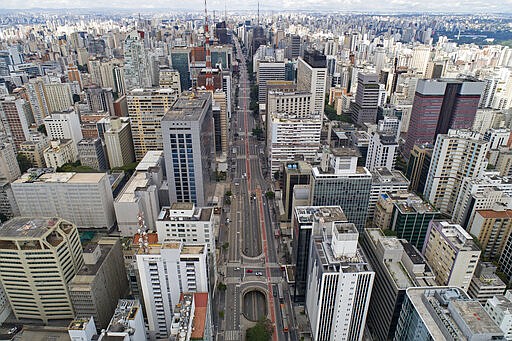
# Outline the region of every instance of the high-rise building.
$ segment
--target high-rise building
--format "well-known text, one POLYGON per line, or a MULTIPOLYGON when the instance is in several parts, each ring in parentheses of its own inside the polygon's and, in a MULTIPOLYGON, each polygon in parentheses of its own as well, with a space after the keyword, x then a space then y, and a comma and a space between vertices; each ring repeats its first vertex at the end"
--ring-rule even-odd
POLYGON ((80 123, 80 119, 78 114, 75 110, 68 108, 67 110, 59 112, 54 112, 44 118, 44 122, 48 136, 51 140, 71 139, 75 145, 79 143, 83 138, 80 123))
POLYGON ((207 244, 184 244, 180 242, 173 242, 169 241, 162 244, 150 245, 146 253, 142 247, 136 256, 142 292, 144 299, 146 311, 148 318, 149 331, 159 337, 166 337, 170 334, 173 317, 172 313, 174 306, 179 303, 181 293, 192 292, 209 292, 207 269, 207 244))
POLYGON ((332 225, 332 230, 327 232, 323 237, 314 237, 311 242, 311 254, 309 259, 308 272, 309 272, 306 297, 306 310, 311 326, 313 340, 361 340, 366 326, 366 317, 368 312, 375 274, 369 265, 366 257, 358 244, 359 233, 353 223, 338 223, 332 225))
POLYGON ((206 293, 183 293, 180 298, 180 302, 176 304, 173 310, 173 321, 172 323, 170 337, 179 339, 184 341, 199 340, 209 340, 214 339, 209 294, 205 292, 206 293))
POLYGON ((59 216, 71 221, 80 228, 101 228, 108 229, 114 225, 115 220, 112 191, 108 175, 104 173, 54 173, 53 169, 31 169, 17 180, 12 183, 12 189, 22 216, 36 215, 43 217, 59 216))
POLYGON ((501 255, 505 246, 507 240, 512 232, 512 209, 503 209, 501 210, 477 210, 474 216, 472 223, 467 230, 478 239, 482 252, 482 256, 486 259, 494 259, 501 255))
POLYGON ((29 139, 30 113, 29 114, 30 108, 24 99, 13 96, 6 96, 4 97, 0 97, 0 121, 7 136, 14 144, 17 151, 22 143, 29 139))
POLYGON ((44 85, 44 88, 46 96, 46 101, 48 108, 49 113, 59 112, 67 110, 73 105, 73 98, 70 83, 50 83, 44 85))
POLYGON ((486 156, 488 149, 488 142, 481 139, 479 133, 475 133, 465 130, 449 130, 447 134, 439 134, 432 154, 432 159, 428 175, 424 193, 424 197, 443 213, 452 215, 462 184, 463 177, 476 177, 482 174, 487 166, 486 156))
POLYGON ((196 94, 188 92, 183 92, 171 109, 166 114, 161 122, 167 175, 169 186, 169 202, 193 202, 199 207, 206 207, 213 194, 212 177, 214 169, 214 145, 212 107, 212 97, 210 92, 203 92, 196 94))
POLYGON ((176 70, 168 68, 161 68, 159 71, 159 84, 160 88, 168 88, 172 89, 179 94, 182 92, 180 77, 180 73, 176 70))
POLYGON ((91 242, 85 245, 83 249, 83 256, 84 264, 68 284, 69 292, 75 316, 81 318, 93 317, 97 328, 100 330, 107 327, 117 305, 119 299, 127 294, 128 284, 121 247, 121 242, 118 238, 110 237, 104 237, 95 242, 91 242))
POLYGON ((406 177, 410 180, 410 185, 409 189, 417 193, 423 193, 425 186, 430 166, 432 156, 433 146, 434 145, 425 144, 421 145, 415 145, 410 153, 409 160, 406 173, 406 177))
POLYGON ((470 299, 463 289, 455 287, 424 287, 422 288, 408 288, 402 305, 402 309, 398 320, 397 329, 393 339, 397 341, 419 340, 503 340, 503 333, 478 301, 470 299))
POLYGON ((285 81, 285 62, 264 61, 260 61, 258 64, 257 74, 258 94, 258 99, 259 103, 266 103, 267 97, 267 81, 285 81))
POLYGON ((295 302, 305 302, 307 285, 309 273, 308 270, 308 264, 310 257, 311 240, 315 237, 321 236, 324 230, 331 231, 335 223, 347 223, 348 220, 339 206, 298 206, 294 208, 292 226, 294 238, 293 245, 292 261, 295 266, 295 282, 293 298, 295 302))
POLYGON ((468 80, 436 79, 437 80, 424 79, 420 79, 417 84, 404 151, 407 157, 415 144, 419 144, 428 143, 433 144, 439 134, 447 134, 449 129, 471 129, 472 127, 478 105, 483 88, 484 83, 476 81, 468 80))
POLYGON ((407 241, 393 237, 386 237, 380 229, 365 229, 362 241, 363 248, 372 268, 376 273, 367 322, 368 327, 374 340, 391 340, 395 333, 401 309, 401 305, 408 287, 435 286, 435 278, 428 265, 417 249, 407 241))
POLYGON ((284 215, 286 221, 290 221, 293 213, 292 207, 293 199, 293 190, 296 185, 307 185, 310 183, 312 167, 309 163, 302 161, 296 161, 283 164, 281 179, 283 184, 282 189, 282 197, 283 205, 285 213, 284 215))
POLYGON ((457 286, 467 291, 481 252, 471 236, 459 225, 455 224, 451 224, 445 221, 431 221, 422 251, 422 253, 436 276, 437 283, 442 286, 457 286))
POLYGON ((203 208, 197 207, 192 203, 181 202, 171 204, 171 206, 163 207, 156 221, 156 229, 160 243, 172 240, 187 243, 197 243, 206 244, 208 248, 208 253, 215 254, 214 217, 212 208, 203 208), (185 234, 182 231, 184 227, 189 232, 185 234))
POLYGON ((218 90, 213 93, 213 97, 212 112, 214 121, 215 133, 215 149, 216 153, 225 154, 225 156, 228 152, 228 122, 227 103, 226 94, 222 91, 218 90))
POLYGON ((148 151, 159 150, 163 149, 161 124, 162 119, 168 110, 172 107, 179 95, 180 94, 172 89, 135 89, 129 92, 127 96, 128 110, 129 114, 136 160, 141 160, 148 151))
POLYGON ((368 204, 367 219, 373 219, 376 204, 380 196, 387 193, 406 191, 409 185, 409 182, 401 172, 396 170, 391 171, 386 168, 375 168, 375 170, 371 171, 372 179, 371 190, 368 204))
POLYGON ((74 315, 68 285, 80 268, 84 264, 78 231, 75 225, 68 221, 59 218, 17 217, 3 224, 0 229, 0 280, 8 297, 13 311, 17 319, 39 320, 46 324, 53 320, 73 319, 74 315))
POLYGON ((311 186, 311 198, 310 203, 315 206, 339 205, 347 217, 349 222, 353 222, 360 231, 365 227, 372 183, 372 175, 366 168, 357 166, 357 160, 359 155, 357 150, 349 148, 333 148, 327 160, 323 162, 321 167, 313 167, 312 171, 311 186))
POLYGON ((297 91, 303 91, 310 92, 312 96, 312 112, 323 116, 325 104, 325 95, 327 87, 327 73, 326 56, 317 51, 310 52, 306 51, 304 53, 304 58, 300 57, 298 58, 297 67, 297 91))
POLYGON ((178 71, 180 75, 180 85, 182 91, 187 91, 192 87, 190 72, 190 49, 185 47, 176 47, 171 50, 170 55, 170 60, 172 67, 178 71))
POLYGON ((152 87, 152 80, 150 72, 149 58, 146 49, 145 51, 144 41, 145 31, 132 30, 127 36, 124 42, 124 75, 126 87, 126 90, 131 90, 137 88, 152 87))
POLYGON ((499 327, 503 332, 506 340, 512 340, 512 296, 510 291, 507 291, 505 295, 496 295, 488 300, 484 305, 484 308, 491 318, 499 327))
POLYGON ((108 339, 108 337, 117 338, 122 338, 123 341, 130 341, 147 340, 147 338, 144 319, 143 308, 138 300, 121 299, 118 303, 111 320, 106 330, 102 332, 99 340, 108 339))
POLYGON ((0 181, 3 180, 10 182, 16 180, 21 174, 21 172, 17 161, 15 149, 13 144, 9 143, 5 143, 0 142, 0 181))
POLYGON ((380 86, 377 74, 359 72, 357 76, 357 91, 355 95, 355 100, 354 107, 352 111, 352 120, 358 124, 365 123, 377 123, 377 110, 380 103, 379 97, 380 95, 380 86))
POLYGON ((45 92, 45 88, 43 80, 40 76, 39 78, 32 79, 26 84, 27 90, 28 98, 32 112, 36 125, 40 126, 43 122, 44 118, 50 114, 45 92))
POLYGON ((96 170, 103 171, 108 170, 108 164, 107 159, 105 153, 105 148, 101 139, 99 138, 92 139, 88 139, 84 138, 78 143, 77 147, 78 151, 78 155, 81 165, 90 167, 96 170))
POLYGON ((135 161, 134 146, 132 138, 132 132, 130 120, 128 119, 117 117, 110 117, 110 128, 103 133, 110 168, 121 167, 125 166, 135 161))
POLYGON ((375 170, 377 168, 386 168, 390 170, 394 170, 395 166, 398 149, 398 143, 395 136, 384 132, 377 132, 372 132, 368 149, 368 153, 366 159, 366 168, 371 171, 375 170))
POLYGON ((147 228, 152 231, 156 230, 156 221, 162 205, 168 204, 168 192, 164 178, 165 170, 165 163, 162 151, 150 151, 146 155, 137 165, 134 173, 119 193, 115 199, 114 205, 117 221, 118 228, 122 236, 134 236, 139 228, 139 215, 142 215, 147 228))

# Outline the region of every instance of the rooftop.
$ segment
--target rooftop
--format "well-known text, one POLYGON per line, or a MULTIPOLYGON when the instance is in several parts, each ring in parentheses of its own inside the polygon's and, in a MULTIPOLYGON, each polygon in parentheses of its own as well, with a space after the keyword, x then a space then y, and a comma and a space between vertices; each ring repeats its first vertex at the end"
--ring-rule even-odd
POLYGON ((488 219, 512 219, 512 210, 499 210, 501 211, 493 210, 478 210, 475 212, 483 217, 483 218, 488 219))
POLYGON ((316 222, 347 222, 348 220, 340 206, 297 206, 295 209, 295 214, 300 224, 306 224, 316 222))
POLYGON ((211 94, 207 92, 191 93, 193 92, 183 92, 180 96, 176 101, 172 107, 165 115, 162 120, 162 122, 171 121, 199 121, 200 119, 208 109, 208 104, 211 103, 211 94))
POLYGON ((42 237, 50 231, 56 228, 61 219, 56 217, 47 218, 33 217, 16 217, 4 223, 0 227, 0 239, 37 239, 42 237))
POLYGON ((126 332, 130 329, 129 321, 134 319, 140 308, 141 310, 140 303, 136 300, 120 299, 117 306, 109 325, 107 328, 107 332, 119 333, 126 332))
POLYGON ((409 184, 409 180, 399 171, 395 170, 390 170, 385 167, 374 168, 376 170, 371 171, 372 177, 372 184, 388 183, 392 183, 394 184, 398 183, 403 184, 409 184))
POLYGON ((163 151, 148 151, 143 158, 136 167, 137 172, 138 171, 148 171, 149 168, 157 166, 160 160, 163 159, 163 151))
POLYGON ((37 168, 33 168, 28 170, 26 174, 25 172, 20 178, 13 182, 17 184, 22 183, 76 183, 74 184, 81 183, 87 184, 92 183, 98 183, 107 175, 104 173, 85 173, 63 172, 54 172, 53 169, 44 168, 44 169, 37 168))
POLYGON ((463 229, 460 225, 456 224, 452 224, 445 221, 432 221, 431 224, 432 228, 438 231, 448 242, 452 247, 458 251, 480 251, 479 247, 476 244, 470 234, 463 229))
POLYGON ((181 253, 184 254, 203 254, 205 249, 205 245, 198 245, 188 244, 184 244, 181 253))

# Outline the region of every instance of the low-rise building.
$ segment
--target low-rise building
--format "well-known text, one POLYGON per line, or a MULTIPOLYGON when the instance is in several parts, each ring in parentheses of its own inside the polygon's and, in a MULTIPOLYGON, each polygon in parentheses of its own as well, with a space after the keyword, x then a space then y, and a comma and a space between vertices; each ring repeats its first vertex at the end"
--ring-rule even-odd
POLYGON ((502 295, 506 289, 506 284, 496 274, 497 267, 491 263, 487 262, 479 262, 476 269, 467 292, 471 298, 478 300, 483 306, 486 302, 486 301, 496 295, 502 295))
POLYGON ((52 140, 49 147, 43 152, 45 163, 48 167, 55 168, 55 169, 60 167, 67 163, 76 162, 78 159, 77 149, 75 144, 73 140, 69 139, 64 139, 60 140, 52 140))

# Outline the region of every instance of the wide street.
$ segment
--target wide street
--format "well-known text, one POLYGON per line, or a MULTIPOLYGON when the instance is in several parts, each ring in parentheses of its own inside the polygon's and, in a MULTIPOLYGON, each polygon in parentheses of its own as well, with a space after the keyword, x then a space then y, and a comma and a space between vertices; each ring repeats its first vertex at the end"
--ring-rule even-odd
POLYGON ((288 315, 292 308, 286 284, 282 284, 284 289, 284 303, 280 302, 277 292, 277 285, 284 281, 278 254, 279 242, 274 236, 274 232, 277 227, 273 200, 267 198, 266 192, 271 190, 271 181, 263 176, 264 158, 264 143, 251 134, 257 123, 249 109, 250 97, 250 86, 245 59, 238 41, 235 36, 236 57, 240 60, 239 67, 240 71, 238 97, 238 107, 234 112, 230 121, 228 170, 232 193, 231 204, 224 207, 225 217, 221 223, 218 244, 222 245, 219 265, 220 281, 226 285, 225 292, 217 296, 214 313, 223 315, 217 328, 217 340, 244 340, 244 332, 250 325, 249 320, 266 315, 273 325, 273 340, 297 340, 296 334, 292 324, 289 325, 290 332, 283 331, 282 314, 288 315), (286 306, 284 313, 280 310, 286 306))

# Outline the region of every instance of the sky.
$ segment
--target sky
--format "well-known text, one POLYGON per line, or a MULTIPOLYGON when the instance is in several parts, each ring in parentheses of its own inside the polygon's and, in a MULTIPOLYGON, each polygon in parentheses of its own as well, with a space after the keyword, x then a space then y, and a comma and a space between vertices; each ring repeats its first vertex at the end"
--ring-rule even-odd
MULTIPOLYGON (((272 0, 260 0, 260 11, 270 10, 274 11, 283 10, 338 11, 391 12, 445 12, 468 13, 488 13, 505 12, 512 13, 512 0, 399 0, 282 0, 278 1, 272 0)), ((204 6, 204 0, 189 0, 185 1, 173 0, 153 0, 149 1, 133 0, 114 0, 108 1, 86 0, 1 0, 0 9, 49 8, 53 9, 72 8, 121 8, 140 9, 149 8, 190 9, 201 10, 204 6)), ((257 0, 208 0, 208 9, 224 10, 225 5, 228 10, 257 10, 257 0)))

